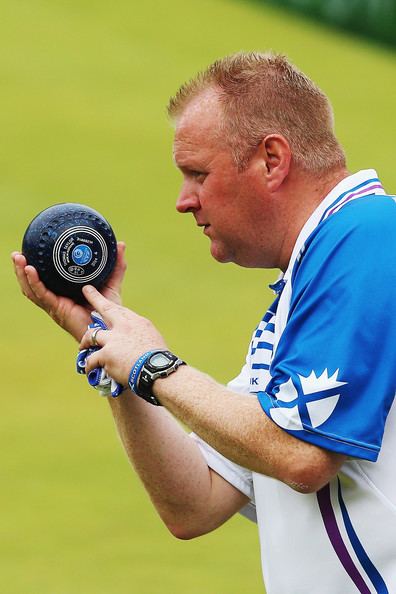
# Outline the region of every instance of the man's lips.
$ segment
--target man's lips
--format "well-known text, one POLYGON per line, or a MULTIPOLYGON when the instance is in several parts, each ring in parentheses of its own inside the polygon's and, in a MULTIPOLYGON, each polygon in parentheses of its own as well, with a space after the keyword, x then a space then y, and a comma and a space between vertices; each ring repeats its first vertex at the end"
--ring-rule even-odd
POLYGON ((203 232, 205 235, 209 234, 207 233, 209 228, 210 228, 210 224, 200 223, 198 225, 199 227, 203 227, 203 232))

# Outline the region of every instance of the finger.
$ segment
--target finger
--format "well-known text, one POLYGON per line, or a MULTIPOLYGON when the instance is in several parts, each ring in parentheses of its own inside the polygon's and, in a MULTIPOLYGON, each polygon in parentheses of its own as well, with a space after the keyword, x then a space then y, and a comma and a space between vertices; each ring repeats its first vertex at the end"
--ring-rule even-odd
POLYGON ((116 316, 118 306, 109 300, 100 293, 91 285, 85 285, 82 290, 84 296, 93 308, 101 314, 107 326, 108 325, 113 326, 116 316))
POLYGON ((14 265, 14 269, 16 277, 20 287, 23 294, 32 301, 36 303, 36 299, 34 294, 31 288, 26 274, 26 270, 27 264, 26 259, 23 255, 18 252, 12 252, 12 258, 14 265))
POLYGON ((117 242, 117 258, 115 267, 113 273, 110 278, 108 285, 115 289, 119 290, 121 286, 126 270, 127 266, 125 258, 126 244, 120 241, 121 242, 117 242))
POLYGON ((80 344, 80 350, 86 349, 95 346, 103 347, 107 343, 108 339, 108 333, 110 332, 100 328, 89 328, 86 332, 82 338, 80 344), (96 338, 93 341, 93 335, 96 338))
POLYGON ((102 367, 103 368, 105 367, 105 363, 103 355, 103 349, 100 349, 87 357, 86 362, 85 371, 88 376, 89 372, 98 367, 102 367))
POLYGON ((37 270, 32 266, 29 265, 25 267, 25 272, 28 283, 31 290, 35 298, 35 302, 40 304, 44 308, 48 311, 55 309, 57 304, 58 298, 55 294, 48 289, 40 279, 37 270))
POLYGON ((122 283, 126 272, 127 266, 125 258, 126 244, 120 241, 121 242, 117 242, 117 258, 115 266, 113 271, 111 275, 107 281, 105 285, 105 290, 109 291, 118 297, 120 295, 122 283))
POLYGON ((43 308, 47 309, 54 305, 56 300, 56 296, 48 290, 40 280, 37 270, 32 266, 27 264, 26 258, 18 252, 13 252, 12 257, 14 264, 15 272, 23 293, 36 304, 43 308))

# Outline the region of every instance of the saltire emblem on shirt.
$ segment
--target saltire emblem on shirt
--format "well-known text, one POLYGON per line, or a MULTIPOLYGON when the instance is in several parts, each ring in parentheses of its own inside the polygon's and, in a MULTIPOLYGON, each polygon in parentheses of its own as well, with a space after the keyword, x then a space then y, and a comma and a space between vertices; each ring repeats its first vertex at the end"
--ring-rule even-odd
POLYGON ((297 374, 295 379, 290 378, 273 390, 274 397, 278 405, 269 410, 272 419, 281 428, 289 430, 303 430, 304 426, 316 428, 326 422, 332 414, 338 403, 341 393, 340 387, 348 383, 338 380, 338 368, 330 377, 327 368, 319 376, 313 371, 307 376, 297 374))

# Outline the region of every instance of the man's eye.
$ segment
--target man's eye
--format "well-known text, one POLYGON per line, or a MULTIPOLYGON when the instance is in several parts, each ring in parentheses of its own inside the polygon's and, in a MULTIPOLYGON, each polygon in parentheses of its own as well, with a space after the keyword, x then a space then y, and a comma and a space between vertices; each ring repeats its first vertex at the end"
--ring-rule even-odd
POLYGON ((207 175, 207 173, 196 171, 191 171, 192 175, 197 181, 202 183, 205 179, 207 175))

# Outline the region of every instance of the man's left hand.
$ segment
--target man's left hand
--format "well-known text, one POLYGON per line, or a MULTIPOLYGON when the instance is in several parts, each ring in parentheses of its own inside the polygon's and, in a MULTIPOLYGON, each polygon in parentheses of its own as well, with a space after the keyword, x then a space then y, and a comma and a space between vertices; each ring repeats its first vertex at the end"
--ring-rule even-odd
MULTIPOLYGON (((129 373, 136 360, 144 353, 151 350, 168 348, 163 338, 151 322, 128 309, 112 302, 107 299, 91 286, 85 286, 83 290, 84 296, 96 311, 100 313, 109 329, 97 331, 95 337, 96 345, 102 347, 87 359, 86 373, 97 367, 103 367, 109 376, 124 386, 128 386, 129 373)), ((89 329, 84 335, 80 344, 80 349, 85 349, 93 346, 92 337, 93 329, 89 329)))

